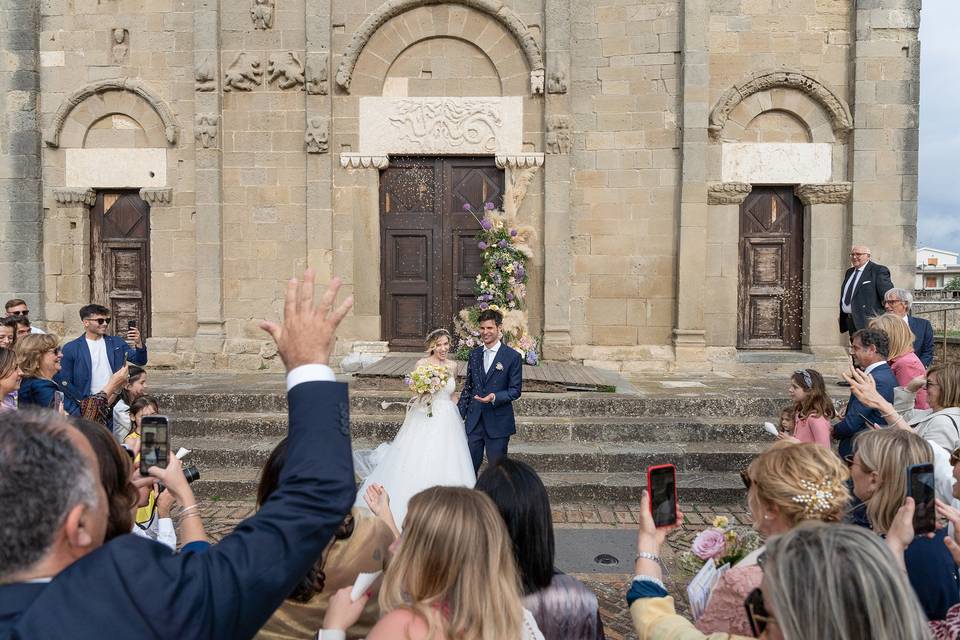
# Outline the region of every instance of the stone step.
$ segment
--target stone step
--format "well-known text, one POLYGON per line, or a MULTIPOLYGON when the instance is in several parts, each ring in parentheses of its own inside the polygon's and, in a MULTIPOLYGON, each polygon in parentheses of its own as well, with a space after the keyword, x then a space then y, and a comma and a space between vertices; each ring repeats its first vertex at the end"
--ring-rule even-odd
MULTIPOLYGON (((634 504, 639 502, 640 494, 646 482, 645 476, 640 473, 589 473, 545 472, 540 475, 554 504, 577 502, 585 502, 593 504, 634 504)), ((678 476, 678 492, 681 509, 683 504, 733 504, 743 502, 745 492, 739 474, 734 472, 681 472, 678 476)), ((203 471, 202 478, 193 485, 198 496, 207 499, 238 500, 251 500, 255 498, 258 471, 248 468, 211 468, 203 471)))
MULTIPOLYGON (((606 417, 642 417, 665 416, 688 417, 727 417, 776 416, 787 401, 786 396, 747 397, 742 395, 704 395, 690 390, 668 396, 644 396, 632 394, 573 392, 567 393, 526 393, 513 405, 518 416, 576 417, 581 416, 606 417)), ((163 414, 195 413, 282 412, 286 410, 286 400, 284 394, 272 392, 245 392, 239 390, 235 393, 204 393, 182 392, 157 394, 163 414)), ((351 413, 366 415, 402 415, 410 394, 402 392, 358 391, 351 390, 351 413)))
MULTIPOLYGON (((673 463, 682 472, 719 471, 740 471, 767 445, 751 443, 651 443, 638 446, 619 443, 594 442, 590 443, 570 442, 550 443, 511 442, 509 454, 512 458, 526 462, 540 473, 547 472, 635 473, 655 464, 673 463)), ((252 438, 222 434, 217 437, 171 437, 173 448, 185 447, 191 451, 189 462, 201 469, 227 467, 260 469, 281 437, 275 436, 252 438)), ((354 450, 372 449, 380 442, 360 439, 354 439, 354 450)))
MULTIPOLYGON (((766 442, 774 440, 760 426, 771 417, 713 418, 632 417, 534 417, 520 416, 517 420, 517 434, 513 437, 512 442, 766 442)), ((208 437, 229 433, 240 439, 284 435, 288 428, 287 414, 280 412, 261 413, 239 412, 235 413, 185 414, 171 416, 174 434, 187 437, 201 436, 208 437)), ((388 441, 394 438, 402 423, 402 415, 389 416, 353 414, 350 419, 353 438, 388 441)))

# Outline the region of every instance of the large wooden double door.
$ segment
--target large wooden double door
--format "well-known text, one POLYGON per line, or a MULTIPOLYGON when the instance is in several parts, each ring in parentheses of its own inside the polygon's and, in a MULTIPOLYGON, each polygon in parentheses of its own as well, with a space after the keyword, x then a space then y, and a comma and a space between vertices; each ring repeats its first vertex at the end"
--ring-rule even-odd
POLYGON ((474 285, 481 266, 481 255, 476 239, 479 223, 463 206, 468 205, 479 214, 487 201, 502 207, 504 188, 504 172, 495 166, 493 158, 432 158, 391 158, 390 166, 380 175, 381 279, 381 302, 382 334, 393 350, 421 350, 425 334, 438 327, 450 328, 454 314, 475 303, 474 285))
POLYGON ((754 187, 740 207, 740 249, 738 347, 748 349, 799 349, 801 345, 803 296, 803 205, 794 194, 792 187, 754 187))
POLYGON ((109 333, 125 336, 128 321, 136 320, 144 339, 150 335, 150 302, 149 205, 140 198, 138 192, 99 192, 91 214, 91 301, 110 308, 113 321, 109 333))

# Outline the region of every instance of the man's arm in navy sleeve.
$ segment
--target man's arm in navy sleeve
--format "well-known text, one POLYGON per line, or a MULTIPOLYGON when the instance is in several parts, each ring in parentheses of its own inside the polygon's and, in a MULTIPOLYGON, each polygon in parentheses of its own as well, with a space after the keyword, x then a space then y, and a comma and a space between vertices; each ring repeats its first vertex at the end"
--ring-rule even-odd
POLYGON ((924 327, 920 352, 917 355, 925 367, 929 368, 933 361, 934 355, 934 339, 932 325, 928 322, 924 322, 924 327))
POLYGON ((500 405, 506 402, 512 402, 516 400, 521 396, 522 388, 522 359, 518 356, 512 361, 507 370, 508 378, 508 387, 505 391, 496 392, 494 403, 496 405, 500 405))
POLYGON ((466 416, 470 401, 473 395, 472 365, 473 357, 472 351, 468 358, 466 370, 465 382, 458 401, 458 407, 461 417, 465 418, 466 416))

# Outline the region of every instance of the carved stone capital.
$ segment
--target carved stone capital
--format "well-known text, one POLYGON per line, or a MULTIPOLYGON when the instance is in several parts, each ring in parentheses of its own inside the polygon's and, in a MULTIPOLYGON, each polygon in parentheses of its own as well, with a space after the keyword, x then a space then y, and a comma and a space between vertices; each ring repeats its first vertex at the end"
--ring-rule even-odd
POLYGON ((346 152, 340 153, 340 163, 343 168, 358 169, 386 169, 389 165, 389 158, 385 155, 370 155, 358 153, 346 152))
POLYGON ((144 188, 139 191, 140 198, 146 202, 152 207, 165 206, 172 204, 173 192, 171 188, 144 188))
POLYGON ((804 205, 831 204, 844 204, 849 201, 852 190, 852 184, 848 182, 838 182, 836 183, 808 184, 802 184, 798 185, 794 188, 794 192, 804 205))
POLYGON ((708 204, 733 204, 738 205, 742 203, 752 190, 752 185, 746 183, 736 182, 723 182, 721 183, 712 183, 708 184, 708 204))
POLYGON ((90 188, 54 188, 53 193, 56 202, 62 207, 92 207, 96 200, 96 192, 90 188))
POLYGON ((543 167, 544 162, 544 153, 520 153, 518 154, 499 154, 495 156, 495 163, 498 168, 503 169, 508 167, 515 168, 543 167))

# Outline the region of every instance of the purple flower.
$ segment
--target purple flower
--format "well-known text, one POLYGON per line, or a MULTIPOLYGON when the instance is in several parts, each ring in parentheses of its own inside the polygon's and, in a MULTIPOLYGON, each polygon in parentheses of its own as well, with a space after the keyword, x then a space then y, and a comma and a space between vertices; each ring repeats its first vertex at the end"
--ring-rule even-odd
POLYGON ((478 243, 478 246, 480 250, 486 250, 488 245, 487 244, 486 242, 482 241, 478 243))
POLYGON ((483 219, 480 224, 484 230, 489 230, 491 229, 493 225, 491 221, 487 219, 483 219))
POLYGON ((514 297, 513 293, 509 293, 508 291, 507 295, 507 299, 512 301, 514 298, 514 297))
POLYGON ((526 360, 528 364, 532 365, 536 365, 538 361, 538 356, 535 350, 531 349, 526 354, 526 360))
POLYGON ((496 207, 495 206, 492 202, 486 202, 484 206, 484 209, 490 211, 488 210, 492 210, 496 207))
POLYGON ((488 307, 487 303, 483 302, 485 303, 481 303, 479 306, 481 310, 486 310, 488 307))
POLYGON ((508 246, 508 242, 505 240, 501 240, 498 242, 498 246, 501 248, 505 248, 508 246))
POLYGON ((518 235, 518 231, 515 229, 511 229, 510 231, 510 235, 511 237, 515 237, 518 235))
POLYGON ((467 212, 471 212, 472 207, 471 206, 469 203, 465 203, 463 206, 463 210, 467 212))
POLYGON ((722 556, 726 549, 726 540, 723 533, 720 530, 711 528, 703 531, 697 535, 692 544, 691 549, 692 553, 702 560, 718 559, 722 556))

